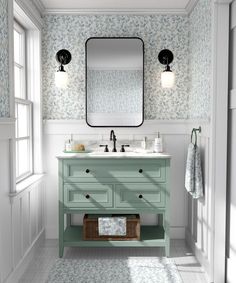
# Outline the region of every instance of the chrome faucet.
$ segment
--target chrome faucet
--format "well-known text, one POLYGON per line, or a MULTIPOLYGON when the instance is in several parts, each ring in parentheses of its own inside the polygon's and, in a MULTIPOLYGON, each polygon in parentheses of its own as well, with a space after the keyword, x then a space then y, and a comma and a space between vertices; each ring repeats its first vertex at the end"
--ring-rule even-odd
POLYGON ((117 152, 116 145, 116 140, 117 142, 116 136, 113 129, 112 131, 111 129, 110 136, 110 140, 113 141, 113 147, 112 152, 117 152))

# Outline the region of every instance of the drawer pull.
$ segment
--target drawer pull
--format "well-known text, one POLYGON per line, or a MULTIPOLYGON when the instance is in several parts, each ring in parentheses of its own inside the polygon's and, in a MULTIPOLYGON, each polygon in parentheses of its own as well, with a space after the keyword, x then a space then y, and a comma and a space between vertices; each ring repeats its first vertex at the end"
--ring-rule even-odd
POLYGON ((91 171, 88 169, 87 168, 85 172, 88 173, 91 171))
POLYGON ((139 169, 139 173, 143 173, 143 170, 141 169, 139 169))
POLYGON ((85 197, 87 198, 85 199, 89 199, 90 197, 91 196, 87 194, 85 197))
POLYGON ((141 195, 140 193, 139 198, 142 199, 143 197, 142 193, 141 195))

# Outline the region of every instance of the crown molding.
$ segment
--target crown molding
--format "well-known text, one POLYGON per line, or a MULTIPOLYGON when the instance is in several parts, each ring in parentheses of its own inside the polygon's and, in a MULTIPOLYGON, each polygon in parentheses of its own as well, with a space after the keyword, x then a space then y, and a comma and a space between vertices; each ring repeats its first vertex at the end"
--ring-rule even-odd
POLYGON ((186 13, 189 14, 191 13, 197 4, 199 0, 190 0, 186 6, 185 9, 186 13))
POLYGON ((14 3, 14 13, 17 18, 18 16, 25 19, 26 22, 28 22, 28 17, 32 22, 32 23, 38 27, 40 30, 43 25, 43 20, 41 15, 37 8, 34 4, 34 2, 26 0, 15 0, 14 3))
POLYGON ((187 13, 185 9, 45 9, 43 14, 59 14, 63 15, 90 14, 132 14, 136 15, 155 14, 168 14, 187 15, 187 13))
MULTIPOLYGON (((160 14, 189 15, 193 10, 197 4, 199 0, 189 0, 189 1, 185 8, 181 9, 157 9, 159 8, 153 9, 150 8, 146 9, 117 9, 113 8, 107 9, 85 9, 81 8, 75 9, 49 9, 45 8, 45 7, 41 0, 33 0, 33 2, 35 6, 40 14, 40 15, 53 14, 65 15, 96 14, 116 14, 145 15, 160 14)), ((229 4, 234 1, 232 0, 214 0, 214 3, 221 4, 229 4)))
POLYGON ((41 0, 33 0, 33 2, 34 4, 41 16, 44 14, 45 8, 45 7, 41 0))

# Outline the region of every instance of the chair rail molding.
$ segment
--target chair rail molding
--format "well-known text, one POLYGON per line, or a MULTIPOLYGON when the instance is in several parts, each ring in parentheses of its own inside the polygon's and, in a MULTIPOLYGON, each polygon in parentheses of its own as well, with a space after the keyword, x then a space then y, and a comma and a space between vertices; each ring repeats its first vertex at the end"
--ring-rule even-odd
MULTIPOLYGON (((193 127, 202 126, 202 135, 209 136, 210 122, 211 121, 201 120, 196 121, 192 120, 145 120, 141 127, 133 129, 133 135, 146 134, 157 134, 158 130, 162 134, 171 135, 175 134, 188 135, 191 131, 193 127)), ((96 135, 100 136, 105 135, 112 129, 108 127, 106 128, 92 128, 88 126, 84 120, 44 120, 43 122, 44 134, 49 135, 62 135, 69 134, 92 135, 96 135)), ((117 134, 133 136, 130 132, 130 128, 117 128, 116 130, 117 134)))

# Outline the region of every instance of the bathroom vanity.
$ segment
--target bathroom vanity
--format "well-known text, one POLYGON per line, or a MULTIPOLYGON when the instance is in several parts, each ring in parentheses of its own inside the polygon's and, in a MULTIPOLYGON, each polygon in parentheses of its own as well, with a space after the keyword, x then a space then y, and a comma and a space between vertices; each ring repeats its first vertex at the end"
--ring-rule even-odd
POLYGON ((170 218, 169 220, 170 209, 169 205, 170 193, 169 182, 170 156, 166 154, 150 153, 145 154, 135 153, 109 153, 103 152, 99 153, 93 153, 70 154, 64 154, 57 157, 59 162, 59 257, 63 256, 64 247, 71 247, 75 246, 86 247, 165 247, 166 255, 169 256, 170 245, 169 232, 170 218), (71 220, 71 214, 86 214, 139 214, 152 213, 158 215, 158 225, 146 226, 141 226, 141 234, 140 241, 83 241, 83 226, 72 225, 71 220))

